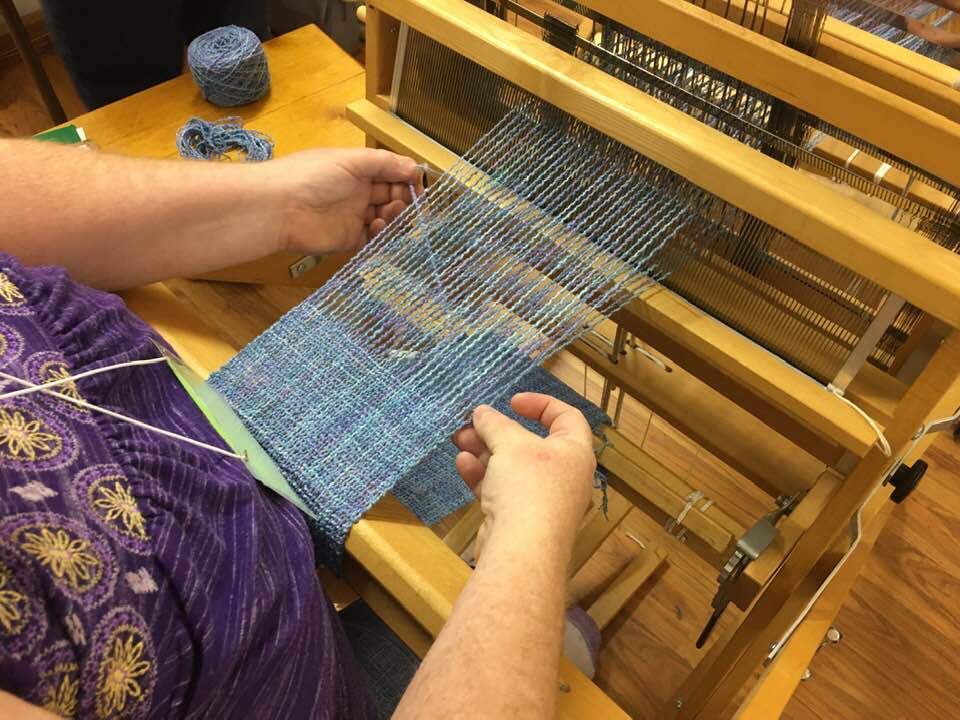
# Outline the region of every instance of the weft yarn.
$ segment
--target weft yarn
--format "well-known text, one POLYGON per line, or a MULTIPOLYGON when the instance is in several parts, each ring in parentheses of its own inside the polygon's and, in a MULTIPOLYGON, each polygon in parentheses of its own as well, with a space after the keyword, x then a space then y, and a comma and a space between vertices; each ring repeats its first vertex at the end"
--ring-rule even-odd
POLYGON ((264 50, 257 35, 247 28, 231 25, 211 30, 195 38, 188 47, 187 58, 194 79, 206 100, 221 107, 230 107, 248 104, 262 98, 270 89, 270 74, 264 50))
POLYGON ((230 117, 211 122, 195 117, 189 120, 177 133, 176 144, 181 157, 191 159, 220 160, 230 151, 243 151, 248 161, 264 161, 272 158, 274 144, 270 137, 257 131, 244 129, 240 117, 230 117))
POLYGON ((548 357, 663 277, 657 258, 664 245, 697 219, 670 188, 686 181, 550 106, 532 102, 506 116, 413 205, 369 243, 326 284, 251 343, 210 379, 288 478, 292 488, 319 519, 311 524, 318 541, 319 559, 336 569, 349 528, 376 502, 462 424, 479 401, 491 402, 548 357))

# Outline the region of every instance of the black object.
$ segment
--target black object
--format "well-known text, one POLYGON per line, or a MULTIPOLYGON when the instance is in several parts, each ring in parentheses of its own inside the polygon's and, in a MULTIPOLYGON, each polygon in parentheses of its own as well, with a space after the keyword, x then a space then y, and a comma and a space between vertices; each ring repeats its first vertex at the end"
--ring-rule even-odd
POLYGON ((922 460, 918 460, 910 466, 902 465, 893 473, 888 482, 895 488, 890 496, 891 500, 898 504, 902 503, 915 489, 928 468, 928 464, 922 460))

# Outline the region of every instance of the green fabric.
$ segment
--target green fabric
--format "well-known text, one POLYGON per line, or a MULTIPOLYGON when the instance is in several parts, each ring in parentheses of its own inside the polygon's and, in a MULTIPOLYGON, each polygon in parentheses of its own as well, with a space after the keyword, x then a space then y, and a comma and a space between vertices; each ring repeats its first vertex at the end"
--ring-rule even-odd
POLYGON ((189 368, 168 352, 164 351, 168 364, 184 388, 220 436, 234 452, 244 456, 247 468, 256 479, 264 485, 289 500, 307 515, 316 519, 316 515, 308 509, 296 495, 280 470, 244 426, 240 420, 219 394, 189 368))
POLYGON ((34 136, 34 139, 59 143, 64 144, 78 144, 84 142, 84 138, 79 128, 73 124, 69 124, 40 133, 34 136))

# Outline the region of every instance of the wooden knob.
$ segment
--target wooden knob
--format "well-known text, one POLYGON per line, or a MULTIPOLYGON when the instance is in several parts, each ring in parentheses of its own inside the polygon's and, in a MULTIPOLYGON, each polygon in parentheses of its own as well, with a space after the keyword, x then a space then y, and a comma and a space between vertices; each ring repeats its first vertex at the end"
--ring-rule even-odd
POLYGON ((365 24, 366 20, 366 5, 361 5, 357 7, 356 15, 358 20, 361 24, 365 24))

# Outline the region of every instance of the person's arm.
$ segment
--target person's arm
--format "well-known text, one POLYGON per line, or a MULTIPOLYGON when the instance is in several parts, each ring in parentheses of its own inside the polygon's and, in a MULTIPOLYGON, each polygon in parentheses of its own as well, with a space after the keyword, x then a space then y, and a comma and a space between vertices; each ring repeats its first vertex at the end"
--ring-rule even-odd
POLYGON ((482 406, 473 413, 473 427, 459 431, 454 440, 462 451, 457 458, 457 470, 479 496, 484 519, 477 542, 478 565, 456 603, 451 616, 431 648, 397 708, 395 718, 479 717, 488 718, 545 718, 554 716, 562 640, 566 575, 576 530, 590 503, 595 465, 590 428, 579 411, 551 397, 525 392, 513 397, 512 406, 522 416, 539 421, 551 431, 543 440, 492 408, 482 406))
POLYGON ((120 289, 171 277, 196 274, 252 260, 283 249, 315 254, 356 249, 406 207, 411 197, 407 186, 419 176, 414 161, 383 150, 310 150, 263 163, 243 163, 134 159, 86 149, 26 140, 0 140, 0 250, 16 256, 28 265, 64 265, 76 280, 105 289, 120 289))
POLYGON ((58 720, 58 716, 49 712, 44 709, 26 702, 15 696, 7 692, 0 690, 0 717, 10 720, 58 720))

